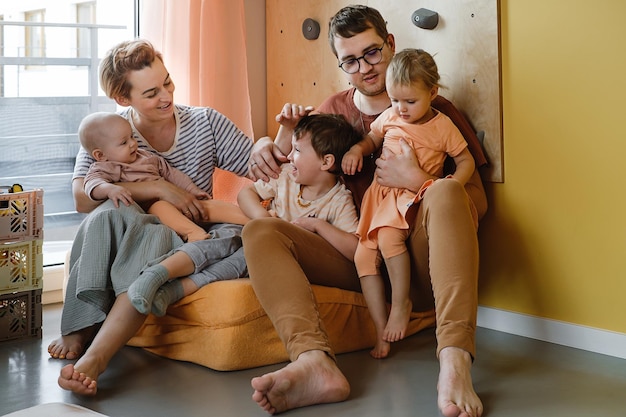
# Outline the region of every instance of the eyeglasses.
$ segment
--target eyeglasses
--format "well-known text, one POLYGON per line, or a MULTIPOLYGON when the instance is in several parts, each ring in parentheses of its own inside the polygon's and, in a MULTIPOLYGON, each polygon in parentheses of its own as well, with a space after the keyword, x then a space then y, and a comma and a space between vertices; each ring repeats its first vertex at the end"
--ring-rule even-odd
POLYGON ((339 66, 343 71, 349 74, 354 74, 360 70, 360 60, 364 61, 370 65, 375 65, 381 62, 382 58, 382 50, 385 44, 384 43, 381 47, 372 49, 368 51, 360 57, 349 59, 340 63, 339 66))

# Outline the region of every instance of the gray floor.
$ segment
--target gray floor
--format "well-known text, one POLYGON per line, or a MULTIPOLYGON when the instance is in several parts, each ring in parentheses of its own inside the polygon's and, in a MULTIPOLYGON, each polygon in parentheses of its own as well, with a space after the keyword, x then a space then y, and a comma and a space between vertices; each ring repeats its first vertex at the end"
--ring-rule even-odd
MULTIPOLYGON (((153 416, 266 416, 252 401, 249 381, 252 377, 277 368, 281 365, 234 372, 217 372, 197 365, 164 359, 136 348, 125 347, 114 359, 109 369, 99 380, 99 392, 97 398, 82 398, 61 390, 55 383, 60 369, 67 361, 50 360, 46 351, 47 343, 58 335, 61 305, 44 306, 44 330, 42 339, 4 342, 0 344, 0 415, 43 403, 62 402, 78 404, 107 415, 116 417, 153 416)), ((485 405, 485 416, 515 417, 519 416, 626 417, 626 361, 618 359, 484 329, 477 331, 478 358, 473 367, 475 386, 485 405)), ((393 345, 393 357, 383 361, 371 359, 366 351, 340 355, 338 361, 352 384, 352 394, 347 402, 309 407, 284 413, 293 417, 333 416, 339 415, 368 417, 439 416, 436 405, 436 384, 438 365, 434 356, 435 340, 432 331, 426 331, 393 345)))

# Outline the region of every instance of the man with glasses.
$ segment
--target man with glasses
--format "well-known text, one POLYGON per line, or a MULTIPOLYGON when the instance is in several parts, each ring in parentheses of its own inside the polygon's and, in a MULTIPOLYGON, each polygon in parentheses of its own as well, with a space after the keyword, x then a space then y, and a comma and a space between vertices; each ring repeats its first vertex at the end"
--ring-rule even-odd
MULTIPOLYGON (((351 260, 342 261, 322 245, 302 234, 291 224, 272 229, 260 223, 251 222, 243 230, 243 241, 252 283, 258 298, 285 344, 292 362, 284 368, 252 380, 253 398, 262 408, 272 414, 307 405, 347 400, 350 390, 348 382, 337 366, 310 290, 310 284, 329 285, 350 290, 361 289, 351 260), (268 262, 285 267, 285 274, 269 267, 268 262), (308 262, 312 252, 318 261, 308 262), (275 241, 282 241, 281 245, 269 245, 275 241)), ((464 189, 457 181, 441 181, 428 188, 418 209, 416 220, 407 244, 411 255, 411 297, 414 311, 428 311, 437 306, 437 354, 440 364, 438 386, 438 405, 443 416, 481 416, 482 403, 474 391, 470 371, 475 352, 475 333, 477 304, 478 244, 467 195, 474 201, 480 219, 487 209, 486 196, 477 170, 464 189)), ((353 87, 329 97, 317 108, 316 112, 342 114, 362 133, 367 133, 371 122, 391 104, 385 88, 385 71, 395 51, 395 37, 387 32, 386 23, 378 11, 366 6, 347 6, 330 19, 329 42, 341 68, 353 87)), ((406 144, 400 154, 392 154, 385 150, 377 160, 375 154, 359 174, 343 177, 358 205, 376 170, 381 185, 418 191, 423 183, 433 178, 420 169, 411 149, 406 144)), ((277 119, 282 125, 274 142, 258 141, 251 157, 251 169, 258 179, 274 175, 290 150, 290 134, 297 121, 313 109, 287 103, 277 119)), ((433 100, 433 107, 450 117, 465 136, 478 168, 486 162, 478 141, 466 120, 452 104, 441 96, 433 100)))

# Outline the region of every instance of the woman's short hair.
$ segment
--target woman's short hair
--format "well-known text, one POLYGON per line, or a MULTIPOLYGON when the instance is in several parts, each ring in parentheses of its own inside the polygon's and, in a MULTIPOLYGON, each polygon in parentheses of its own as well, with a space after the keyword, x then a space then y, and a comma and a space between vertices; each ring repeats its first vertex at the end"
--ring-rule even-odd
POLYGON ((128 73, 132 71, 137 71, 151 66, 155 59, 163 61, 161 53, 155 49, 149 41, 141 39, 122 42, 115 46, 107 52, 100 65, 99 72, 100 85, 102 89, 109 98, 130 98, 131 85, 127 80, 128 73))

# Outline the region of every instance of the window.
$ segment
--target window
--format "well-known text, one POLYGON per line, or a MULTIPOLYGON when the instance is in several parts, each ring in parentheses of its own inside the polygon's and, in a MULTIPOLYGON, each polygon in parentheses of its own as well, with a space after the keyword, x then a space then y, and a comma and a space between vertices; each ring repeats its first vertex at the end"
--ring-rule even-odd
MULTIPOLYGON (((45 40, 44 27, 38 26, 25 26, 25 41, 24 56, 29 57, 45 57, 45 40)), ((37 10, 35 11, 29 11, 24 13, 24 21, 31 23, 40 23, 45 21, 45 10, 37 10)))
MULTIPOLYGON (((85 3, 80 3, 76 4, 76 22, 80 24, 94 24, 96 21, 96 10, 94 2, 87 2, 85 3)), ((77 28, 77 57, 82 58, 89 58, 90 46, 90 34, 88 28, 77 28)))
POLYGON ((117 105, 98 89, 97 64, 91 57, 101 57, 111 47, 120 41, 135 38, 135 0, 98 0, 79 3, 74 0, 31 0, 27 2, 0 2, 0 127, 0 186, 19 184, 26 190, 44 189, 44 266, 62 264, 80 223, 85 216, 75 212, 71 190, 71 178, 76 155, 80 147, 76 129, 83 117, 95 111, 117 111, 117 105), (21 3, 27 3, 28 10, 20 10, 21 3))
MULTIPOLYGON (((4 96, 4 66, 0 65, 0 97, 4 96)), ((4 47, 3 49, 4 41, 4 26, 0 26, 0 57, 4 55, 4 47)), ((0 14, 0 22, 4 21, 4 16, 0 14)))

